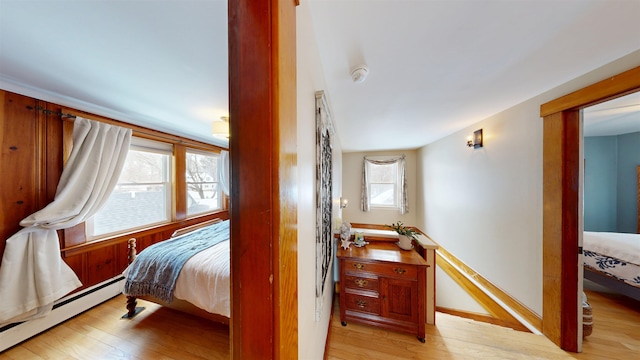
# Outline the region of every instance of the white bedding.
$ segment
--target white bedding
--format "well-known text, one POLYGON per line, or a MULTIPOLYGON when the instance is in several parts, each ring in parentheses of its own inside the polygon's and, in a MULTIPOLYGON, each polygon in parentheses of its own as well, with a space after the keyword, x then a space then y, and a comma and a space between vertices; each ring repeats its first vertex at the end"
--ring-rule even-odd
POLYGON ((189 302, 196 306, 209 312, 230 317, 230 252, 229 241, 224 241, 220 243, 200 252, 192 257, 186 262, 177 279, 174 294, 175 297, 189 302))
POLYGON ((583 249, 616 258, 636 265, 640 265, 640 234, 603 232, 591 232, 585 231, 583 239, 583 249))
MULTIPOLYGON (((196 254, 186 261, 176 280, 174 292, 174 297, 188 302, 198 307, 211 313, 223 315, 230 318, 230 241, 223 241, 196 254)), ((122 274, 127 278, 129 266, 122 274)))

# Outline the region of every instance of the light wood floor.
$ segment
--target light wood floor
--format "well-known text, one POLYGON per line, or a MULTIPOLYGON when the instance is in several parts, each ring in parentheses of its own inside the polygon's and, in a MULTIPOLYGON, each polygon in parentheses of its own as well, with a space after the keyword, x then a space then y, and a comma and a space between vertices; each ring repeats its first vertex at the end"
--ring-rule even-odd
POLYGON ((230 359, 228 326, 216 324, 208 320, 185 314, 142 300, 138 300, 138 306, 144 306, 145 310, 132 319, 120 319, 125 312, 126 297, 120 295, 0 354, 0 360, 9 359, 23 360, 32 359, 76 359, 81 360, 126 359, 154 360, 159 359, 230 359))
POLYGON ((340 326, 338 311, 334 311, 328 356, 330 360, 350 360, 365 359, 369 360, 420 359, 612 359, 620 360, 640 359, 640 303, 618 295, 586 291, 593 310, 594 326, 592 334, 583 341, 583 352, 579 354, 566 352, 560 349, 543 336, 479 322, 441 313, 436 313, 436 326, 427 326, 426 333, 427 340, 425 344, 419 343, 415 336, 378 330, 374 328, 350 323, 345 327, 340 326))
MULTIPOLYGON (((423 345, 412 335, 384 331, 351 323, 344 327, 340 324, 337 304, 332 319, 328 358, 337 360, 376 359, 614 359, 637 359, 640 352, 640 303, 620 296, 592 291, 586 291, 593 309, 594 323, 593 334, 585 339, 582 354, 565 353, 542 336, 521 332, 440 313, 436 315, 436 327, 427 326, 427 342, 423 345)), ((125 297, 119 296, 46 332, 0 354, 0 359, 83 359, 229 359, 229 328, 139 300, 139 305, 148 308, 133 320, 123 320, 119 318, 124 312, 125 297)))

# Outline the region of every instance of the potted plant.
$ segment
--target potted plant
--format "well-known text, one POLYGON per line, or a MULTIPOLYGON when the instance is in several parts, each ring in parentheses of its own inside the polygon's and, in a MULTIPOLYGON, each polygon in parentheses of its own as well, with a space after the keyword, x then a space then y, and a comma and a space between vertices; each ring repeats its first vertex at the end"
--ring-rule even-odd
POLYGON ((412 228, 406 227, 400 220, 396 223, 392 223, 391 225, 385 225, 399 234, 399 239, 398 246, 405 250, 410 250, 412 247, 412 240, 417 240, 418 232, 412 228))

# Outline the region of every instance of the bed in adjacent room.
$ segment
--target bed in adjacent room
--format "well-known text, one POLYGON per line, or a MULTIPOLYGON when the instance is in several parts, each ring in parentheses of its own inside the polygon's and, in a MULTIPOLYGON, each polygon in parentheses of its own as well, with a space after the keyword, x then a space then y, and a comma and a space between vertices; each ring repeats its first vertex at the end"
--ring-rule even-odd
MULTIPOLYGON (((583 239, 584 277, 594 282, 640 301, 640 234, 629 233, 584 231, 583 239)), ((640 233, 640 166, 636 166, 637 179, 636 196, 638 207, 638 229, 640 233)))
POLYGON ((584 276, 588 279, 640 301, 640 234, 604 232, 591 232, 585 231, 583 241, 584 276))
POLYGON ((123 292, 128 298, 126 317, 134 317, 136 310, 136 298, 147 300, 172 308, 187 312, 219 322, 228 324, 230 315, 230 235, 229 220, 219 220, 201 224, 178 231, 169 239, 148 247, 136 255, 135 244, 130 244, 130 264, 125 271, 125 284, 123 292))

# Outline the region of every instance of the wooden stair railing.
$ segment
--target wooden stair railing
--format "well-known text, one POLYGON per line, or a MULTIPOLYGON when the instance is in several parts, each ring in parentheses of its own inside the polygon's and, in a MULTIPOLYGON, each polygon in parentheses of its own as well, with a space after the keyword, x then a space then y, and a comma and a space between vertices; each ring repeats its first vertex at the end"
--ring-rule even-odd
POLYGON ((448 313, 459 316, 472 318, 476 320, 487 322, 512 328, 516 330, 532 332, 540 332, 542 328, 542 321, 541 317, 483 277, 445 249, 441 247, 436 251, 436 264, 491 315, 485 316, 451 310, 446 308, 436 307, 437 311, 448 313))

